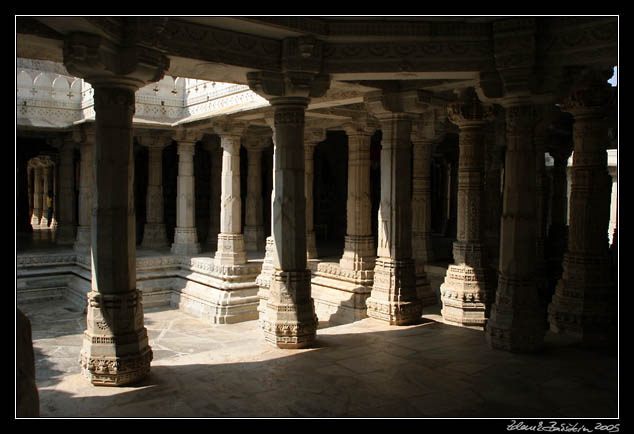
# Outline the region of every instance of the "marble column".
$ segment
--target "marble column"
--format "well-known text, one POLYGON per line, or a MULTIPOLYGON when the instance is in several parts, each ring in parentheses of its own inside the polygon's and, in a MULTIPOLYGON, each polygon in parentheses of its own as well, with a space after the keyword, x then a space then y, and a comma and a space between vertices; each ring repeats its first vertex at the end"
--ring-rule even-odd
POLYGON ((153 355, 143 318, 142 294, 136 287, 136 230, 133 191, 134 167, 132 118, 135 112, 135 91, 149 82, 160 80, 170 61, 158 52, 132 44, 120 47, 107 43, 100 37, 84 34, 70 34, 64 42, 64 65, 71 75, 84 78, 94 88, 94 97, 96 137, 94 149, 94 188, 91 231, 92 235, 91 251, 92 269, 91 290, 87 295, 87 318, 80 358, 82 373, 95 385, 116 386, 134 383, 148 376, 153 355), (126 76, 112 71, 127 71, 126 76))
MULTIPOLYGON (((567 222, 568 208, 568 178, 567 173, 568 161, 572 152, 572 147, 566 143, 561 143, 557 146, 550 146, 549 153, 554 161, 552 171, 551 218, 547 239, 548 251, 549 274, 551 282, 556 282, 561 278, 563 255, 566 249, 568 240, 568 226, 567 222)), ((555 286, 551 283, 551 294, 555 286)))
POLYGON ((76 239, 74 245, 74 250, 81 253, 89 253, 91 244, 91 216, 93 204, 93 176, 95 137, 94 127, 83 131, 77 131, 75 134, 76 140, 80 145, 79 189, 78 200, 78 224, 76 230, 76 239))
POLYGON ((42 218, 43 206, 42 208, 43 186, 43 167, 40 165, 38 160, 32 160, 32 164, 34 177, 33 186, 33 208, 31 220, 31 224, 34 229, 38 229, 40 226, 40 222, 42 218))
POLYGON ((208 249, 215 253, 217 248, 218 236, 220 232, 220 209, 221 191, 222 157, 223 152, 220 143, 219 137, 215 135, 206 135, 204 141, 206 148, 210 155, 210 187, 209 210, 210 214, 208 234, 206 244, 208 249))
POLYGON ((314 229, 314 199, 313 195, 314 189, 314 152, 317 145, 326 139, 326 131, 321 128, 305 129, 304 145, 305 171, 306 223, 306 245, 307 259, 314 259, 318 258, 318 254, 316 246, 316 235, 314 229))
POLYGON ((374 92, 365 96, 366 107, 378 119, 382 131, 381 168, 381 198, 378 219, 378 238, 377 255, 374 271, 374 283, 370 296, 366 301, 368 316, 394 325, 404 325, 419 322, 422 312, 422 304, 416 292, 415 262, 412 256, 411 165, 411 126, 414 115, 404 110, 406 94, 374 92))
MULTIPOLYGON (((488 124, 490 134, 487 138, 486 149, 485 172, 485 208, 483 211, 485 214, 485 222, 484 237, 488 255, 488 263, 490 268, 496 272, 499 264, 500 226, 500 220, 502 212, 502 180, 503 166, 506 146, 504 116, 503 111, 498 107, 496 118, 493 122, 488 124)), ((495 279, 493 279, 492 286, 496 285, 495 279)))
POLYGON ((42 188, 42 201, 43 205, 42 214, 40 221, 40 228, 44 229, 48 229, 50 224, 49 207, 49 197, 51 197, 51 181, 52 165, 47 161, 42 169, 42 179, 43 183, 42 188))
POLYGON ((178 163, 177 190, 176 224, 174 236, 174 241, 171 247, 172 253, 179 255, 191 256, 200 253, 201 249, 198 239, 195 216, 195 183, 194 164, 193 160, 195 151, 196 142, 202 139, 202 133, 194 130, 183 129, 176 132, 172 138, 177 142, 178 163))
POLYGON ((165 147, 171 144, 171 137, 146 135, 138 137, 139 143, 148 148, 148 181, 146 197, 146 221, 143 232, 143 239, 140 247, 149 249, 156 248, 168 247, 169 243, 167 239, 166 230, 164 220, 164 203, 163 190, 162 153, 165 147))
POLYGON ((434 261, 434 256, 431 233, 432 210, 431 185, 431 164, 432 154, 437 142, 443 140, 445 133, 444 122, 446 118, 445 109, 433 109, 425 112, 412 125, 412 226, 412 253, 416 263, 417 293, 424 307, 438 304, 436 293, 431 286, 425 270, 425 264, 434 261))
POLYGON ((245 247, 247 251, 254 251, 263 252, 265 249, 265 234, 264 236, 262 185, 262 153, 270 144, 270 138, 266 137, 247 137, 246 144, 248 164, 247 179, 247 194, 245 204, 245 226, 244 231, 245 247))
POLYGON ((223 151, 221 182, 220 230, 215 257, 216 263, 223 265, 241 265, 247 263, 247 258, 244 237, 241 226, 242 212, 240 181, 240 159, 241 137, 246 129, 244 125, 233 125, 217 130, 215 133, 219 134, 223 151))
POLYGON ((536 224, 536 286, 541 298, 545 304, 549 303, 551 294, 549 280, 546 247, 547 230, 548 208, 547 204, 548 192, 548 187, 545 162, 545 153, 547 148, 548 132, 553 116, 553 111, 554 105, 547 104, 536 106, 539 120, 536 125, 534 132, 534 138, 536 157, 536 224))
POLYGON ((533 135, 536 115, 534 106, 529 97, 505 100, 507 141, 505 160, 503 204, 503 211, 501 220, 498 283, 495 301, 486 328, 486 340, 492 348, 508 350, 514 352, 528 352, 535 351, 542 347, 546 327, 543 307, 540 301, 535 279, 536 267, 536 156, 533 135))
POLYGON ((493 118, 493 109, 480 102, 473 88, 468 88, 461 91, 458 102, 448 105, 449 120, 459 127, 458 195, 457 206, 457 239, 453 245, 454 264, 449 265, 444 283, 440 286, 443 319, 450 323, 468 327, 484 328, 488 315, 487 308, 489 297, 488 267, 486 247, 484 241, 484 214, 483 210, 484 188, 485 124, 493 118))
POLYGON ((266 341, 280 348, 301 348, 313 345, 316 336, 317 320, 311 292, 311 271, 307 268, 306 237, 305 159, 304 142, 305 111, 311 98, 324 95, 329 86, 329 77, 321 74, 313 68, 319 64, 320 42, 311 38, 290 38, 283 41, 284 51, 283 64, 293 66, 284 73, 253 72, 246 74, 251 89, 269 100, 274 112, 274 184, 272 214, 272 233, 275 252, 272 256, 274 271, 271 277, 266 308, 261 322, 266 341))
POLYGON ((607 155, 606 150, 608 134, 606 119, 606 111, 613 98, 613 92, 607 81, 610 76, 599 71, 589 71, 582 76, 574 86, 570 96, 562 106, 562 110, 570 113, 574 116, 573 133, 573 144, 574 148, 572 170, 568 246, 562 262, 563 271, 548 309, 548 315, 551 331, 572 336, 590 344, 611 344, 616 341, 617 327, 616 319, 617 299, 616 283, 612 278, 607 232, 610 214, 610 199, 611 179, 607 169, 607 155))
POLYGON ((347 213, 347 226, 343 254, 339 264, 342 269, 356 271, 372 271, 375 265, 376 251, 371 224, 371 193, 370 172, 371 166, 370 150, 372 137, 378 126, 368 122, 347 124, 343 127, 348 137, 348 176, 346 209, 347 213))
POLYGON ((73 244, 75 240, 75 204, 74 193, 75 189, 74 180, 74 151, 76 145, 71 134, 67 134, 64 138, 60 151, 59 178, 59 185, 58 206, 57 219, 58 223, 56 239, 56 244, 73 244))

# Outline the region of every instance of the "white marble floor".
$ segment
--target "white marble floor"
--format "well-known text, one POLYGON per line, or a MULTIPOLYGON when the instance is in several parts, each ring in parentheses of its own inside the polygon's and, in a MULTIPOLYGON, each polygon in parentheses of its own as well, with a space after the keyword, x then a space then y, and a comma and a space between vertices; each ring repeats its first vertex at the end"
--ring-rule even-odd
POLYGON ((388 326, 371 319, 318 330, 316 348, 300 350, 280 350, 265 343, 256 321, 227 325, 207 325, 177 310, 160 308, 145 309, 145 321, 154 355, 151 374, 137 385, 117 388, 92 386, 80 373, 78 359, 86 316, 70 303, 60 299, 55 301, 28 303, 18 307, 29 317, 32 326, 41 417, 58 418, 446 418, 612 418, 618 417, 618 355, 589 350, 548 333, 544 350, 541 354, 523 355, 489 349, 482 332, 443 324, 437 312, 425 314, 420 324, 402 327, 388 326))

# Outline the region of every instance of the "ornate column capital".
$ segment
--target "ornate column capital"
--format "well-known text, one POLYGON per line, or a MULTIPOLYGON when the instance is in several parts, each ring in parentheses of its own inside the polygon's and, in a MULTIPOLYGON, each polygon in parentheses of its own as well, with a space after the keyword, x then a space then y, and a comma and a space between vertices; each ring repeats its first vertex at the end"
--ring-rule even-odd
POLYGON ((152 148, 157 148, 162 149, 170 145, 173 139, 171 136, 162 134, 145 134, 137 136, 137 140, 140 145, 145 147, 152 148))
POLYGON ((380 127, 379 123, 374 119, 373 119, 368 116, 362 119, 354 119, 350 122, 343 125, 343 129, 348 136, 357 136, 361 135, 366 136, 372 136, 380 127))
POLYGON ((407 89, 403 90, 381 90, 368 93, 364 95, 364 102, 368 112, 380 120, 390 118, 396 114, 414 119, 416 115, 423 113, 431 108, 442 107, 450 101, 447 98, 432 92, 418 89, 407 89))
POLYGON ((249 151, 262 151, 267 148, 271 146, 271 136, 265 135, 249 135, 245 137, 244 146, 249 151))
POLYGON ((304 133, 304 147, 308 147, 310 146, 315 147, 319 143, 326 139, 327 132, 325 128, 305 128, 304 133))
POLYGON ((194 144, 203 139, 204 133, 200 131, 195 129, 186 128, 182 128, 174 131, 171 137, 174 140, 179 144, 184 143, 190 143, 194 144))
POLYGON ((572 114, 575 118, 589 116, 606 116, 608 107, 614 102, 615 97, 615 93, 607 81, 611 75, 611 71, 604 70, 588 69, 579 73, 571 89, 570 93, 560 106, 562 111, 572 114))
POLYGON ((94 124, 84 124, 72 130, 72 140, 76 143, 83 145, 91 145, 95 143, 96 133, 96 128, 94 124))
POLYGON ((412 122, 412 142, 415 144, 419 142, 432 142, 437 143, 443 140, 447 132, 446 126, 445 122, 447 118, 447 111, 440 108, 434 108, 424 112, 416 119, 412 122))
POLYGON ((107 86, 127 87, 137 89, 149 83, 160 80, 169 66, 169 59, 158 51, 138 45, 119 46, 97 35, 82 33, 72 33, 64 40, 63 53, 63 63, 70 74, 83 78, 94 87, 107 86))
POLYGON ((447 111, 449 120, 461 128, 475 126, 479 126, 494 119, 494 110, 492 104, 485 104, 480 101, 474 89, 471 87, 460 90, 458 101, 448 104, 447 111))
POLYGON ((255 71, 247 73, 247 79, 249 87, 256 93, 269 101, 273 105, 284 102, 288 98, 302 98, 306 99, 306 105, 310 98, 320 97, 324 95, 330 86, 330 76, 323 74, 316 74, 311 72, 295 71, 289 71, 284 73, 264 71, 255 71))

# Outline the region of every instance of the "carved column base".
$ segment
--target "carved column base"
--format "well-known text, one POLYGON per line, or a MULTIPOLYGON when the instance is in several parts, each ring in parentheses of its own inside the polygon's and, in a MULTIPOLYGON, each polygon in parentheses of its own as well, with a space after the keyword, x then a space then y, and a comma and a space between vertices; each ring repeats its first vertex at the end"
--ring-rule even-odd
POLYGON ((73 248, 76 251, 80 253, 89 253, 91 248, 91 226, 77 226, 76 239, 73 248))
POLYGON ((449 265, 444 283, 440 287, 442 308, 441 313, 445 321, 457 325, 469 327, 483 328, 486 323, 488 314, 487 309, 487 278, 485 270, 462 264, 460 265, 449 265))
POLYGON ((172 253, 179 255, 184 255, 189 256, 198 254, 201 250, 200 245, 198 242, 196 228, 183 228, 175 227, 174 242, 171 248, 172 253))
POLYGON ((32 229, 37 229, 40 227, 40 223, 41 217, 35 214, 33 214, 30 221, 31 225, 34 228, 32 229))
POLYGON ((60 223, 57 227, 56 239, 56 243, 63 245, 72 245, 75 241, 76 237, 75 230, 75 226, 71 223, 60 223))
POLYGON ((358 271, 363 270, 372 270, 375 265, 376 250, 374 246, 374 240, 371 235, 367 236, 351 236, 349 235, 345 237, 344 251, 340 261, 340 265, 342 269, 358 271))
POLYGON ((616 289, 610 281, 610 265, 608 259, 604 257, 589 257, 565 253, 563 263, 564 272, 562 278, 557 284, 552 301, 548 307, 548 317, 551 332, 568 335, 593 345, 609 344, 616 340, 617 326, 616 303, 616 289))
POLYGON ((255 251, 260 252, 265 250, 265 237, 264 230, 263 226, 254 226, 246 225, 244 229, 244 242, 246 251, 255 251))
POLYGON ((279 348, 290 349, 305 348, 314 344, 318 320, 315 314, 313 301, 310 295, 311 275, 310 270, 296 271, 285 271, 275 270, 271 280, 269 295, 264 318, 261 322, 264 333, 265 340, 279 348))
POLYGON ((540 303, 534 280, 511 279, 501 275, 499 279, 495 303, 492 307, 490 317, 486 325, 486 339, 491 348, 516 352, 534 352, 540 350, 543 346, 543 341, 546 329, 545 313, 540 303))
POLYGON ((143 315, 141 294, 137 289, 123 294, 104 295, 95 291, 88 293, 87 320, 87 329, 84 333, 83 347, 80 353, 80 363, 83 375, 90 380, 92 384, 104 386, 119 386, 139 381, 149 374, 153 354, 150 347, 146 329, 143 325, 143 315))
POLYGON ((268 301, 271 280, 275 270, 273 265, 274 245, 274 240, 272 236, 266 237, 265 251, 265 255, 260 273, 256 279, 256 283, 259 288, 258 292, 259 304, 257 308, 259 316, 260 327, 263 328, 263 322, 266 310, 266 305, 268 301))
POLYGON ((417 295, 416 290, 415 264, 413 260, 394 260, 387 258, 377 258, 374 273, 374 283, 370 297, 366 300, 368 317, 387 322, 391 325, 407 325, 419 321, 422 314, 422 304, 417 295))
POLYGON ((167 240, 165 225, 160 223, 146 223, 144 229, 143 242, 142 240, 141 247, 144 248, 156 248, 167 247, 169 244, 167 240))
POLYGON ((216 263, 223 265, 239 265, 247 263, 247 259, 244 236, 241 234, 234 234, 220 233, 218 236, 218 245, 215 257, 216 263))

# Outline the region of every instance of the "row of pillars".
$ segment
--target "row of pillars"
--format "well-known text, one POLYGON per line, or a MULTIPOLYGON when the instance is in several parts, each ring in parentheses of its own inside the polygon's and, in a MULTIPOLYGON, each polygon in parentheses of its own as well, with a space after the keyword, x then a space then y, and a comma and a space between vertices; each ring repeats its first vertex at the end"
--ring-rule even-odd
MULTIPOLYGON (((124 77, 109 71, 122 70, 103 64, 112 56, 89 56, 100 61, 85 63, 86 50, 99 52, 102 48, 98 41, 87 45, 86 36, 67 39, 64 49, 65 64, 70 73, 83 77, 93 85, 96 116, 93 201, 91 219, 92 288, 87 297, 87 326, 80 358, 83 373, 95 384, 118 385, 139 380, 149 373, 152 355, 145 329, 140 291, 136 289, 133 184, 132 121, 135 91, 147 82, 156 81, 167 68, 164 56, 146 49, 141 63, 135 56, 120 56, 131 62, 124 77)), ((300 71, 294 66, 283 73, 251 72, 246 75, 251 88, 269 101, 273 111, 274 172, 272 202, 272 248, 270 285, 260 321, 266 341, 283 348, 299 348, 314 345, 318 323, 311 295, 311 273, 307 266, 304 125, 305 112, 311 98, 322 96, 330 84, 329 78, 311 70, 310 59, 297 55, 300 71)), ((606 235, 609 212, 605 150, 607 131, 603 118, 605 93, 596 80, 590 80, 566 107, 575 117, 573 178, 569 243, 563 262, 563 274, 549 308, 551 330, 599 337, 611 330, 616 290, 609 278, 606 235)), ((537 163, 534 135, 536 107, 530 99, 505 100, 507 141, 497 289, 486 326, 486 337, 492 347, 514 351, 534 351, 543 344, 546 320, 537 291, 537 163)), ((376 92, 366 96, 366 106, 383 131, 381 158, 381 198, 373 286, 367 302, 367 316, 393 324, 411 324, 421 319, 422 303, 416 292, 416 266, 412 251, 411 151, 412 111, 410 92, 376 92)), ((458 237, 454 246, 455 268, 451 266, 443 288, 443 303, 449 299, 461 302, 465 311, 490 297, 479 273, 486 260, 482 252, 482 148, 481 124, 487 117, 487 110, 468 89, 448 112, 461 129, 459 166, 458 237)), ((238 141, 230 135, 222 140, 223 156, 221 207, 221 218, 216 260, 236 264, 243 260, 240 244, 236 151, 238 141)), ((191 149, 179 153, 179 208, 192 199, 191 149)), ((191 216, 184 215, 178 219, 174 245, 195 244, 190 230, 191 216)), ((356 267, 370 267, 371 260, 359 259, 361 247, 341 260, 356 267)), ((350 233, 345 245, 367 246, 366 233, 350 233)), ((348 222, 356 222, 354 213, 367 206, 367 196, 358 198, 348 222)), ((355 228, 366 227, 365 217, 355 228)))

